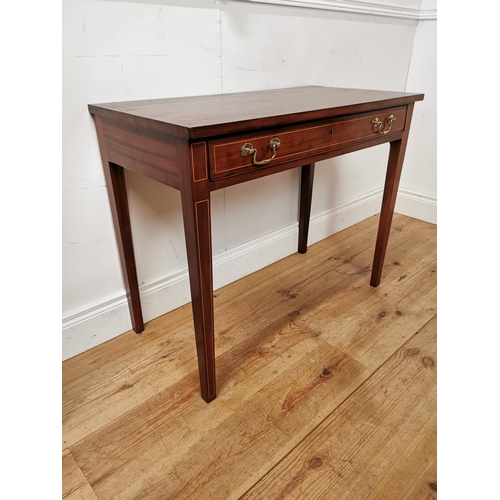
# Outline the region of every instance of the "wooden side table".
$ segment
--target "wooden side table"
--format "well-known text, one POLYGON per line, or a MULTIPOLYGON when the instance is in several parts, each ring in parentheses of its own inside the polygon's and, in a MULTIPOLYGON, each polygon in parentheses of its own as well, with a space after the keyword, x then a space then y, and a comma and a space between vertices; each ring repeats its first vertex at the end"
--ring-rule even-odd
POLYGON ((124 167, 180 190, 182 203, 201 391, 202 398, 208 403, 216 397, 216 381, 214 335, 210 200, 211 191, 301 166, 300 208, 298 252, 306 253, 315 162, 384 143, 391 142, 380 220, 370 284, 376 287, 380 281, 409 132, 414 103, 424 98, 422 94, 309 86, 303 87, 253 92, 89 105, 89 110, 94 116, 129 299, 133 328, 138 333, 144 329, 124 174, 124 167))

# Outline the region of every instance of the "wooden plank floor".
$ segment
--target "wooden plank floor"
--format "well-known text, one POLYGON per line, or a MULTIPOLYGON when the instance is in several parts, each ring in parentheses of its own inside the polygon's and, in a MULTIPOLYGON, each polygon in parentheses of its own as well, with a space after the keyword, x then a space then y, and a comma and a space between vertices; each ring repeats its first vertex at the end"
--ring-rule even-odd
POLYGON ((310 247, 306 255, 295 254, 215 292, 215 310, 218 398, 208 405, 200 398, 190 304, 148 323, 142 335, 129 332, 63 363, 63 499, 295 499, 436 499, 436 226, 395 214, 381 285, 377 289, 368 285, 379 216, 372 217, 310 247))

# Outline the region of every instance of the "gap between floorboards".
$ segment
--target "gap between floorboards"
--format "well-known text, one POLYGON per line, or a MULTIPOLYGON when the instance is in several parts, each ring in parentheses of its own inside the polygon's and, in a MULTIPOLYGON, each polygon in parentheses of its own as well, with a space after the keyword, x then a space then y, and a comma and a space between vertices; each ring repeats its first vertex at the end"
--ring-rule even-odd
POLYGON ((245 491, 239 498, 239 500, 245 496, 250 491, 266 476, 270 473, 298 447, 320 426, 348 399, 356 392, 369 382, 372 377, 387 364, 395 353, 403 348, 408 344, 414 340, 418 333, 436 318, 437 313, 430 318, 427 322, 420 326, 416 332, 406 341, 402 344, 379 366, 358 386, 350 393, 323 419, 313 428, 292 448, 262 476, 256 480, 254 484, 245 491))

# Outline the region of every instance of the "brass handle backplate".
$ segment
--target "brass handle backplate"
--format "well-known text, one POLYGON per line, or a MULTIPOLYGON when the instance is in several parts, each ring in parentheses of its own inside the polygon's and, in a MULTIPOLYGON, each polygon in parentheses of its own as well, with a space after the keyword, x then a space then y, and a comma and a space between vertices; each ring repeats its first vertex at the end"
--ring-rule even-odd
POLYGON ((378 117, 374 118, 371 122, 372 126, 372 129, 374 133, 382 134, 386 134, 391 130, 393 122, 397 121, 395 116, 391 114, 391 115, 387 117, 385 121, 389 126, 388 130, 383 130, 385 129, 385 125, 383 121, 380 121, 378 117))
POLYGON ((271 162, 275 158, 277 151, 281 144, 279 137, 275 137, 270 140, 269 146, 273 152, 271 158, 262 160, 257 162, 257 149, 253 147, 252 143, 247 142, 242 146, 240 151, 242 156, 247 156, 253 154, 253 164, 258 166, 267 164, 271 162))

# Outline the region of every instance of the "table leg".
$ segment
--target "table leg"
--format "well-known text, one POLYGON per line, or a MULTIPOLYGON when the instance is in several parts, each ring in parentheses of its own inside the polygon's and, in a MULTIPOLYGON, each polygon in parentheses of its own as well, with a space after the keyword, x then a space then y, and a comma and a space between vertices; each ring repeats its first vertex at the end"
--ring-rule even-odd
POLYGON ((307 250, 307 244, 310 220, 310 216, 312 199, 313 184, 315 165, 314 163, 301 166, 300 206, 299 225, 298 252, 304 254, 307 250))
POLYGON ((410 104, 407 111, 405 127, 405 131, 402 139, 390 142, 390 150, 381 210, 373 264, 370 284, 375 287, 380 284, 384 260, 386 252, 397 195, 403 164, 408 137, 413 109, 414 104, 410 104))
POLYGON ((95 118, 101 155, 115 228, 122 267, 124 273, 126 290, 129 298, 129 303, 132 325, 135 332, 140 334, 144 329, 144 323, 142 314, 139 289, 133 244, 128 203, 125 180, 124 169, 118 165, 109 162, 107 156, 100 118, 96 116, 95 118))
POLYGON ((190 146, 186 140, 177 139, 177 149, 181 188, 181 195, 190 282, 193 315, 201 391, 202 398, 207 402, 212 401, 216 396, 215 354, 214 333, 212 267, 210 200, 210 194, 206 160, 206 147, 204 143, 196 143, 190 146))

